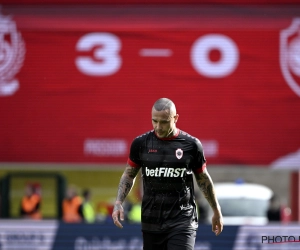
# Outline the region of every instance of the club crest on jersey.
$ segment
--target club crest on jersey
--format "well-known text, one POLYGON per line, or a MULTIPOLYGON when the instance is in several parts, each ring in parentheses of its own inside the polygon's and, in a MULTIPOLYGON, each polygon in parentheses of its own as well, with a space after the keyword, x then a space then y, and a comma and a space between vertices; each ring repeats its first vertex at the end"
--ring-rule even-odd
POLYGON ((181 159, 183 155, 183 150, 179 148, 175 151, 176 158, 177 157, 179 159, 181 159))

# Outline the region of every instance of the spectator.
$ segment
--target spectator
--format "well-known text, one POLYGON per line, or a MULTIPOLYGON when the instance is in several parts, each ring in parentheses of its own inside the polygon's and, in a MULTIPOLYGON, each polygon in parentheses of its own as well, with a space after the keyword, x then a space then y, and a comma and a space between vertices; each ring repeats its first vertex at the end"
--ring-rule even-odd
POLYGON ((80 196, 78 196, 76 189, 74 186, 70 186, 67 190, 66 197, 63 201, 62 207, 63 211, 63 221, 67 223, 77 223, 82 221, 82 218, 80 214, 80 207, 82 203, 82 200, 80 196))
POLYGON ((138 201, 137 203, 131 204, 130 210, 127 212, 128 220, 131 223, 141 223, 141 205, 138 201))
POLYGON ((277 222, 281 221, 281 209, 279 201, 276 195, 273 195, 270 200, 269 205, 269 207, 267 211, 267 217, 270 223, 271 222, 277 222))
POLYGON ((90 190, 87 189, 83 191, 83 201, 79 208, 79 212, 84 222, 89 223, 94 223, 96 218, 95 216, 95 212, 93 208, 92 204, 90 200, 91 200, 91 194, 90 190))
POLYGON ((25 194, 21 202, 21 209, 20 213, 22 218, 38 220, 42 219, 42 217, 40 209, 41 205, 41 196, 39 190, 39 186, 31 184, 27 184, 25 188, 25 194))

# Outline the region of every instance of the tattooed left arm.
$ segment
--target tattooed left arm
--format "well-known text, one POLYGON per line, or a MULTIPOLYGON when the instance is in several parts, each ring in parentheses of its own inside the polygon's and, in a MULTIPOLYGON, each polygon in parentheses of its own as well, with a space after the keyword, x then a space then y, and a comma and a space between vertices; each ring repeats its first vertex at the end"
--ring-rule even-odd
POLYGON ((202 192, 204 196, 210 205, 214 213, 213 217, 212 218, 212 231, 217 235, 218 235, 222 232, 223 228, 223 220, 220 206, 217 199, 214 188, 213 182, 206 168, 205 168, 203 172, 201 173, 195 173, 195 176, 197 183, 198 186, 202 192))

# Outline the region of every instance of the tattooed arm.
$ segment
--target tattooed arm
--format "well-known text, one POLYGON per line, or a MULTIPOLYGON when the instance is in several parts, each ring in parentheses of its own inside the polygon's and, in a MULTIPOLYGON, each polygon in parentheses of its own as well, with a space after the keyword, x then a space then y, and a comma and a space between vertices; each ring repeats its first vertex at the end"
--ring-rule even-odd
POLYGON ((122 222, 124 219, 124 210, 122 206, 122 204, 129 193, 134 184, 135 178, 139 170, 139 168, 135 168, 128 165, 127 165, 123 174, 121 177, 118 189, 117 197, 115 203, 112 215, 113 220, 115 225, 120 228, 124 228, 123 227, 121 223, 120 224, 119 217, 122 222))
POLYGON ((195 174, 196 179, 198 187, 199 187, 203 194, 206 199, 210 205, 213 211, 212 224, 212 231, 217 235, 218 235, 222 232, 223 228, 223 220, 220 206, 216 197, 214 188, 212 180, 206 168, 205 168, 203 172, 195 174))

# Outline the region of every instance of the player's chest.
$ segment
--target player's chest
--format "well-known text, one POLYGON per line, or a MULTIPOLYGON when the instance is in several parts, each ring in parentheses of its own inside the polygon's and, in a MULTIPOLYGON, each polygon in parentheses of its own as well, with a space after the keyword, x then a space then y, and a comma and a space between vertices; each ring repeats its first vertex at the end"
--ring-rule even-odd
POLYGON ((147 166, 154 164, 155 166, 160 165, 170 165, 185 164, 183 165, 189 164, 193 158, 193 150, 190 144, 188 144, 183 141, 151 141, 143 145, 140 154, 140 158, 144 164, 149 165, 147 166))

